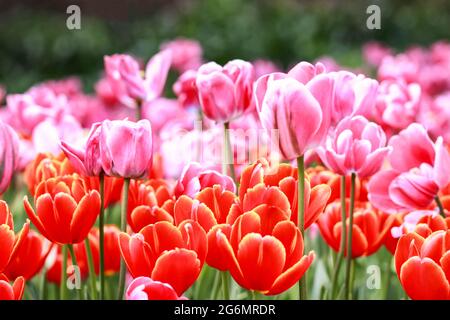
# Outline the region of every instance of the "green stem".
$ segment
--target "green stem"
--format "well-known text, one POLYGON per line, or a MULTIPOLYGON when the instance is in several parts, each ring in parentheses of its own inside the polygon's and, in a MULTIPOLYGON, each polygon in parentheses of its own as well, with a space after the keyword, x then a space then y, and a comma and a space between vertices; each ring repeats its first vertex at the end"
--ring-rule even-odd
MULTIPOLYGON (((126 233, 127 221, 128 196, 130 179, 126 178, 124 181, 121 208, 121 231, 126 233)), ((119 281, 117 300, 122 300, 123 298, 125 287, 125 280, 126 266, 124 261, 122 257, 120 267, 119 281)))
POLYGON ((66 300, 67 298, 67 259, 68 261, 67 254, 67 246, 63 245, 62 248, 62 264, 61 275, 60 294, 60 299, 62 300, 66 300))
POLYGON ((232 178, 236 186, 237 186, 236 175, 235 173, 234 160, 231 143, 229 131, 229 122, 225 122, 224 125, 224 161, 222 169, 224 174, 226 174, 226 166, 228 163, 231 178, 232 178))
POLYGON ((48 288, 46 278, 46 273, 47 271, 45 265, 44 266, 41 272, 40 285, 40 296, 41 300, 47 300, 47 292, 48 288))
MULTIPOLYGON (((77 279, 77 272, 78 266, 76 256, 74 251, 73 244, 67 244, 67 247, 69 251, 71 256, 72 264, 74 270, 75 278, 76 281, 79 280, 81 281, 81 279, 77 279)), ((82 290, 80 289, 76 289, 76 290, 78 293, 79 300, 83 300, 82 294, 82 290)))
POLYGON ((444 208, 441 201, 440 200, 439 196, 436 195, 435 198, 434 198, 437 205, 438 206, 440 215, 445 219, 446 217, 444 208))
POLYGON ((86 237, 85 242, 85 246, 88 260, 89 276, 91 284, 91 298, 95 300, 99 299, 98 298, 97 295, 96 280, 96 276, 92 252, 89 240, 89 237, 86 237))
MULTIPOLYGON (((304 207, 305 199, 304 195, 305 191, 305 182, 304 161, 304 157, 303 155, 297 158, 298 176, 298 226, 300 230, 304 243, 305 239, 304 235, 305 233, 304 222, 304 217, 305 213, 304 207)), ((299 281, 299 300, 307 300, 307 292, 306 285, 307 287, 306 278, 306 272, 299 281)))
POLYGON ((105 282, 104 251, 104 225, 105 215, 104 202, 105 198, 104 193, 105 178, 103 173, 101 173, 99 178, 100 182, 99 191, 100 189, 101 202, 101 206, 99 218, 99 268, 100 290, 100 300, 104 299, 105 286, 105 282))
POLYGON ((352 241, 353 217, 355 197, 355 190, 356 174, 352 172, 351 177, 350 202, 349 215, 348 237, 347 248, 347 263, 346 267, 345 288, 345 295, 346 299, 350 299, 352 289, 350 284, 351 276, 352 252, 352 241))
POLYGON ((222 271, 224 272, 221 272, 222 283, 223 297, 224 300, 228 300, 230 299, 229 286, 229 281, 228 276, 226 271, 222 271))
POLYGON ((341 199, 341 221, 342 223, 340 247, 339 254, 337 258, 332 280, 332 285, 330 295, 333 300, 336 294, 337 284, 340 269, 344 255, 345 250, 346 238, 346 217, 347 219, 346 212, 346 177, 341 175, 340 201, 341 199))
POLYGON ((257 295, 256 291, 252 290, 250 291, 251 293, 251 299, 253 300, 257 300, 257 295))

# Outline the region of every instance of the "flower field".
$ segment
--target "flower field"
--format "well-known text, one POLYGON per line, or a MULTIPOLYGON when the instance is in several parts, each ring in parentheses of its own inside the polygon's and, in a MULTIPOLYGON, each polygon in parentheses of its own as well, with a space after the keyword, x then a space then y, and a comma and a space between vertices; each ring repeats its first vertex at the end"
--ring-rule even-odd
POLYGON ((38 83, 18 94, 0 87, 0 300, 115 300, 198 300, 203 299, 272 300, 341 299, 450 300, 450 43, 441 40, 427 47, 414 46, 400 52, 377 42, 369 42, 360 50, 365 63, 349 70, 330 58, 298 62, 285 70, 270 60, 233 59, 222 65, 205 60, 202 45, 193 39, 181 38, 163 42, 150 59, 119 53, 104 56, 104 69, 91 94, 84 91, 80 80, 73 76, 38 83), (169 72, 177 76, 172 86, 168 78, 169 72))

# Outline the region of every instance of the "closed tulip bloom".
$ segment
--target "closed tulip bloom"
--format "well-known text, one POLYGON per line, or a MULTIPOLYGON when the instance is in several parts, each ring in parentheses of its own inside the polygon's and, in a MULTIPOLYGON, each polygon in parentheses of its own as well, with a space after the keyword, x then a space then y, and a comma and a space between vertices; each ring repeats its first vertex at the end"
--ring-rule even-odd
POLYGON ((404 210, 418 210, 427 208, 431 203, 439 190, 445 188, 450 181, 450 154, 444 145, 441 137, 438 138, 435 143, 430 139, 426 131, 421 125, 414 123, 407 128, 401 131, 398 135, 391 138, 389 144, 393 149, 388 158, 392 168, 380 171, 371 178, 368 185, 369 195, 369 199, 374 206, 384 211, 392 213, 404 210))
POLYGON ((148 176, 152 165, 153 152, 152 151, 152 134, 150 122, 147 120, 141 120, 135 123, 127 120, 115 120, 113 121, 105 120, 101 125, 99 141, 100 145, 100 155, 102 168, 106 175, 118 177, 139 179, 148 176))
POLYGON ((0 300, 21 300, 23 296, 25 285, 25 279, 22 277, 17 278, 11 286, 7 277, 1 274, 0 275, 0 300))
POLYGON ((324 147, 319 147, 317 151, 324 164, 338 174, 347 176, 352 173, 354 173, 361 178, 369 177, 379 171, 386 157, 393 147, 386 147, 386 137, 384 132, 380 126, 372 122, 361 116, 347 117, 340 122, 335 130, 327 140, 324 147))
POLYGON ((13 175, 19 164, 19 140, 17 135, 13 129, 8 125, 0 121, 0 185, 0 194, 3 194, 7 189, 11 181, 13 175))
POLYGON ((21 231, 16 235, 14 231, 14 227, 13 216, 6 202, 2 200, 0 200, 0 267, 0 274, 7 268, 9 264, 17 255, 29 231, 29 220, 25 223, 21 231))
POLYGON ((150 278, 146 277, 137 277, 132 281, 127 290, 125 296, 127 300, 186 300, 186 297, 179 297, 178 295, 170 284, 164 283, 159 281, 155 281, 150 278))
POLYGON ((61 244, 73 244, 78 243, 84 240, 95 222, 100 210, 100 196, 97 190, 87 190, 84 180, 76 175, 48 179, 42 182, 37 186, 35 194, 35 210, 30 204, 27 197, 24 198, 24 205, 26 213, 41 234, 51 241, 61 244))
POLYGON ((291 160, 303 155, 307 151, 319 146, 325 138, 330 125, 330 119, 333 90, 332 78, 325 74, 316 74, 322 71, 312 66, 308 68, 301 66, 295 68, 287 74, 276 73, 264 76, 258 79, 255 85, 255 97, 256 105, 262 125, 267 130, 278 130, 279 140, 279 150, 285 159, 291 160))
POLYGON ((414 232, 402 236, 399 240, 395 254, 395 262, 397 274, 402 285, 405 291, 411 299, 418 300, 446 300, 450 299, 450 230, 445 231, 441 230, 433 233, 425 238, 414 232))
POLYGON ((96 123, 92 125, 85 147, 84 151, 70 145, 63 141, 61 141, 61 148, 62 150, 70 161, 72 165, 77 171, 79 173, 85 176, 99 176, 100 173, 102 173, 102 166, 100 154, 100 139, 101 123, 96 123))
POLYGON ((119 244, 122 256, 132 277, 146 276, 154 280, 170 284, 179 296, 185 291, 195 282, 199 275, 206 257, 207 249, 206 234, 202 227, 196 222, 191 220, 185 220, 177 227, 169 222, 163 221, 145 227, 136 234, 130 236, 125 233, 121 233, 119 237, 119 244))
POLYGON ((35 231, 30 230, 13 258, 12 258, 4 272, 7 277, 12 280, 16 279, 19 277, 23 277, 28 280, 34 277, 42 268, 46 259, 52 248, 52 244, 46 239, 35 231))
POLYGON ((299 281, 314 259, 314 255, 312 251, 307 255, 303 255, 304 246, 303 239, 299 230, 285 215, 270 208, 264 207, 242 214, 235 222, 231 228, 219 225, 209 233, 209 243, 217 243, 213 248, 216 258, 211 262, 222 263, 223 269, 229 270, 235 281, 244 288, 261 292, 266 295, 275 295, 286 291, 299 281))
POLYGON ((223 67, 213 62, 208 63, 203 65, 198 69, 196 83, 199 99, 204 115, 210 119, 221 123, 228 122, 241 115, 252 107, 252 92, 255 75, 253 66, 248 62, 241 60, 232 60, 223 67))
POLYGON ((180 72, 184 72, 187 70, 197 70, 202 62, 202 48, 199 42, 194 40, 183 38, 178 38, 171 41, 163 43, 161 46, 161 50, 167 50, 171 52, 172 56, 172 67, 180 72))
MULTIPOLYGON (((384 213, 374 208, 368 203, 355 203, 352 243, 352 257, 355 258, 363 256, 368 256, 376 252, 384 243, 386 237, 392 226, 395 216, 388 216, 384 213)), ((339 253, 342 229, 341 206, 340 201, 336 201, 328 205, 323 215, 319 218, 318 223, 319 229, 325 242, 335 251, 339 253)), ((346 209, 347 219, 345 222, 348 230, 349 200, 347 199, 346 209)), ((345 256, 347 251, 347 246, 345 250, 345 256)))

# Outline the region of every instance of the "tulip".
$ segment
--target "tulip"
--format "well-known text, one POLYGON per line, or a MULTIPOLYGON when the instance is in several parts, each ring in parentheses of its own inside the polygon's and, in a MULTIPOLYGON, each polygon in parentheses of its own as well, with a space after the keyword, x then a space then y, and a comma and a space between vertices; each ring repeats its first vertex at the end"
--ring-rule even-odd
POLYGON ((377 124, 370 122, 362 116, 356 116, 351 118, 349 117, 342 120, 338 125, 331 138, 328 138, 325 147, 319 147, 317 152, 324 164, 338 174, 346 176, 352 173, 354 173, 361 178, 369 177, 376 173, 381 167, 385 158, 393 148, 391 147, 386 147, 386 137, 384 131, 377 124))
POLYGON ((21 300, 24 292, 25 285, 25 281, 23 277, 20 277, 15 280, 12 286, 9 284, 9 280, 4 275, 0 274, 0 300, 21 300))
POLYGON ((223 189, 233 192, 236 192, 236 188, 235 184, 231 178, 218 172, 214 170, 203 168, 199 163, 191 162, 184 168, 179 180, 178 180, 174 190, 174 194, 177 198, 182 195, 186 195, 194 198, 196 194, 207 187, 211 187, 217 184, 221 185, 223 189))
POLYGON ((161 50, 166 50, 171 52, 172 60, 172 67, 182 73, 188 70, 196 70, 201 65, 202 59, 202 48, 199 42, 189 39, 182 38, 178 38, 171 41, 163 43, 161 46, 161 50))
POLYGON ((132 236, 122 232, 119 237, 119 241, 120 251, 130 273, 134 277, 144 276, 149 277, 154 280, 170 284, 179 296, 190 287, 195 281, 199 275, 206 256, 207 248, 206 236, 205 232, 197 222, 190 220, 186 220, 177 227, 168 222, 162 221, 145 227, 138 233, 132 236))
POLYGON ((227 123, 241 115, 252 107, 252 89, 255 76, 253 66, 248 62, 240 60, 234 60, 229 62, 223 67, 213 62, 202 65, 198 70, 196 82, 199 99, 204 115, 210 119, 222 123, 227 123))
POLYGON ((266 295, 274 295, 282 293, 294 285, 303 275, 314 259, 314 253, 310 251, 309 255, 303 255, 303 238, 298 228, 286 216, 268 208, 259 208, 239 216, 229 231, 219 225, 209 233, 209 243, 216 243, 212 249, 215 256, 213 261, 223 263, 223 267, 229 271, 237 283, 248 290, 258 291, 266 295))
POLYGON ((197 72, 193 70, 188 70, 181 75, 173 85, 173 90, 177 97, 179 103, 182 107, 187 108, 193 106, 198 106, 199 104, 198 95, 198 91, 196 85, 197 72))
POLYGON ((170 284, 164 283, 159 281, 155 281, 150 278, 146 277, 136 277, 131 283, 128 288, 126 292, 126 300, 186 300, 186 297, 179 297, 178 295, 170 284))
POLYGON ((135 59, 128 55, 124 55, 118 54, 110 56, 105 56, 104 60, 105 64, 105 71, 113 86, 119 88, 124 87, 127 91, 128 96, 135 100, 144 102, 153 100, 160 96, 163 90, 171 62, 171 52, 164 50, 152 57, 146 65, 145 72, 143 77, 138 63, 135 59))
POLYGON ((12 280, 22 277, 26 280, 30 280, 42 269, 43 265, 53 246, 49 241, 35 231, 30 230, 14 256, 10 261, 7 268, 4 271, 5 275, 12 280))
POLYGON ((13 175, 18 166, 19 162, 19 142, 18 137, 14 130, 8 125, 0 121, 0 166, 2 169, 0 172, 0 194, 3 194, 7 189, 11 181, 13 175))
POLYGON ((402 130, 398 135, 391 138, 389 144, 394 149, 388 157, 392 168, 380 171, 371 178, 368 185, 369 195, 369 199, 373 205, 381 210, 391 213, 398 212, 404 210, 412 210, 423 209, 429 206, 433 200, 439 201, 437 194, 439 190, 447 186, 450 181, 450 155, 443 144, 442 138, 438 138, 436 142, 433 143, 422 126, 414 123, 410 125, 407 129, 402 130))
POLYGON ((42 182, 37 186, 35 194, 35 202, 36 211, 30 204, 26 195, 24 199, 24 205, 27 215, 42 235, 51 241, 61 244, 73 244, 81 242, 86 238, 96 219, 100 210, 100 196, 98 192, 94 190, 87 190, 83 180, 76 175, 55 178, 51 178, 42 182))
POLYGON ((450 252, 450 230, 445 231, 441 230, 432 233, 425 238, 414 232, 403 235, 399 240, 395 254, 395 259, 396 271, 400 281, 405 291, 410 298, 416 300, 427 300, 450 299, 450 272, 449 268, 450 252))

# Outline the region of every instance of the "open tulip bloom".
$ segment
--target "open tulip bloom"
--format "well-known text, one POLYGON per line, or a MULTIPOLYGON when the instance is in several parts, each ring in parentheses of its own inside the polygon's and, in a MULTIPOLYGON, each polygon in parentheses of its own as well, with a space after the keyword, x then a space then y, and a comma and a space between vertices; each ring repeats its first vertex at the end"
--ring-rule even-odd
POLYGON ((104 57, 105 71, 92 96, 84 93, 77 78, 44 82, 18 94, 6 94, 0 120, 0 300, 41 299, 106 299, 141 300, 243 299, 450 299, 450 117, 447 109, 450 101, 450 44, 441 42, 430 48, 396 55, 388 48, 370 42, 364 49, 365 58, 376 70, 377 78, 345 70, 328 58, 315 63, 299 62, 285 73, 269 60, 245 61, 237 58, 222 65, 204 60, 202 47, 194 40, 181 38, 161 44, 160 49, 144 66, 139 58, 120 53, 104 57), (373 290, 367 276, 375 265, 378 271, 371 279, 382 290, 373 290), (442 81, 441 70, 445 70, 448 81, 442 81), (167 77, 171 68, 178 78, 167 77), (172 88, 174 98, 165 95, 172 88))

